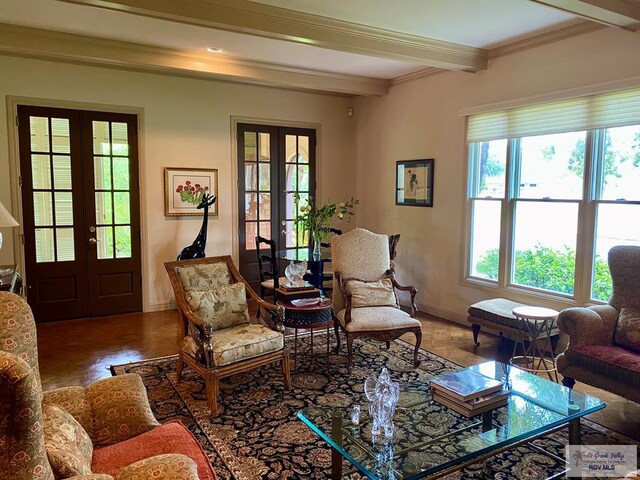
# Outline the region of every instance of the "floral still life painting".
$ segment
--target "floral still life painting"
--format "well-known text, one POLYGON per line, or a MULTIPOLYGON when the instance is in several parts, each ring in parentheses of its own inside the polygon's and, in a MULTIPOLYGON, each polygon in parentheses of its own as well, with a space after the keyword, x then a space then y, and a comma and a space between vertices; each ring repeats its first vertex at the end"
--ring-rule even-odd
MULTIPOLYGON (((165 185, 165 216, 185 216, 189 215, 196 216, 202 215, 202 212, 196 209, 205 194, 217 195, 218 173, 217 169, 202 169, 180 168, 167 167, 165 170, 164 181, 165 185)), ((214 216, 218 216, 218 202, 216 202, 209 211, 208 214, 214 216)))

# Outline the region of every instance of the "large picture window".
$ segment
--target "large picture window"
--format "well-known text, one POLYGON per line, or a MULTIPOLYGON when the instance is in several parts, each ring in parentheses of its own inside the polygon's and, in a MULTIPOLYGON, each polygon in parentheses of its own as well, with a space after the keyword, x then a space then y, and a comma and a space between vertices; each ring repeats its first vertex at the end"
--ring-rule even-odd
POLYGON ((615 245, 640 245, 640 90, 631 90, 472 116, 469 117, 468 248, 466 276, 470 280, 493 284, 497 287, 527 289, 576 300, 581 303, 607 300, 611 293, 611 282, 607 262, 608 251, 615 245))

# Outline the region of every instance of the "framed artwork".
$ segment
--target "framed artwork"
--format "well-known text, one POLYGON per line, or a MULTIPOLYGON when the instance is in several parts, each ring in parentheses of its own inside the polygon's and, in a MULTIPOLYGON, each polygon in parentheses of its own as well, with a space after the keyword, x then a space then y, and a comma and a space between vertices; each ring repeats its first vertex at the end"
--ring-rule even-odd
POLYGON ((423 159, 421 160, 409 160, 396 162, 396 205, 407 205, 433 207, 433 197, 434 159, 423 159))
POLYGON ((196 208, 200 203, 204 194, 207 193, 216 195, 216 201, 209 210, 209 216, 218 216, 218 169, 206 169, 171 167, 164 167, 164 174, 165 206, 165 216, 201 216, 203 211, 196 208))

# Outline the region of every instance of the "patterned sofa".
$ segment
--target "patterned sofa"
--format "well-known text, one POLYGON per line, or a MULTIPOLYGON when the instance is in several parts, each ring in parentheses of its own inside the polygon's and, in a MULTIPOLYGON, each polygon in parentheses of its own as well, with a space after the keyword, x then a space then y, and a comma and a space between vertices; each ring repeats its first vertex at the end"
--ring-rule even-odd
POLYGON ((20 296, 0 291, 0 478, 7 480, 48 480, 69 478, 87 480, 140 480, 144 479, 177 480, 211 480, 215 478, 205 453, 187 429, 178 422, 159 425, 152 412, 140 377, 132 374, 101 380, 87 387, 66 387, 43 393, 39 376, 36 331, 31 309, 20 296))
POLYGON ((557 357, 558 370, 563 376, 563 384, 571 388, 577 380, 613 392, 635 402, 640 402, 640 246, 617 246, 610 250, 608 259, 613 282, 613 292, 608 305, 599 305, 586 308, 571 308, 563 310, 558 317, 558 326, 561 331, 569 335, 569 345, 566 351, 557 357))

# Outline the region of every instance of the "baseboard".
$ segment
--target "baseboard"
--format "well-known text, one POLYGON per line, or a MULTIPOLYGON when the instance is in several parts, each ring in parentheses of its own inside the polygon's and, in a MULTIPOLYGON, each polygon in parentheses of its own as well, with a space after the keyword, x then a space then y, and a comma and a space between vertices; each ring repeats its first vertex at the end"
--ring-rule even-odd
MULTIPOLYGON (((416 304, 418 311, 454 322, 461 325, 468 326, 467 317, 465 316, 434 305, 416 302, 416 304)), ((410 300, 407 298, 403 298, 399 296, 400 305, 407 308, 410 308, 410 300)))
POLYGON ((172 310, 176 308, 176 303, 172 300, 171 301, 152 303, 154 304, 148 304, 143 312, 155 312, 159 311, 172 310))

